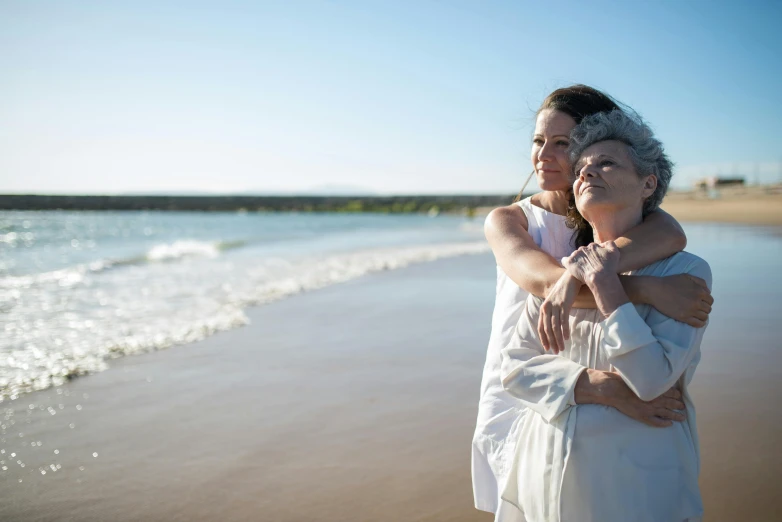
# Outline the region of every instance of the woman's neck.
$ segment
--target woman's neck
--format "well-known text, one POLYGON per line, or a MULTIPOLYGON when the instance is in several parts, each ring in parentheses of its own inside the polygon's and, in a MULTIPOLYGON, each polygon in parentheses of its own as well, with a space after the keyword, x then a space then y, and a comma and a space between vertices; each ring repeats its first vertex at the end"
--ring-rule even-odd
POLYGON ((615 240, 623 235, 629 230, 642 222, 642 209, 628 208, 624 209, 606 209, 606 211, 592 213, 588 220, 592 226, 594 234, 594 241, 601 243, 615 240))
POLYGON ((554 191, 546 191, 536 194, 532 199, 533 204, 551 213, 563 216, 567 214, 568 203, 570 198, 570 190, 554 191))

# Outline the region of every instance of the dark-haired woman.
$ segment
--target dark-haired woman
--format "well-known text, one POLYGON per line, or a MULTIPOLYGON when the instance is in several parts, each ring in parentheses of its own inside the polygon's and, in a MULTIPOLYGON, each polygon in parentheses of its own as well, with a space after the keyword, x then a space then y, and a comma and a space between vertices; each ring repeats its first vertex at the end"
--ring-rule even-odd
MULTIPOLYGON (((566 153, 573 128, 589 115, 621 109, 610 97, 588 86, 576 85, 552 92, 544 101, 537 113, 531 153, 531 160, 538 184, 543 192, 491 212, 486 220, 485 232, 497 262, 497 286, 491 333, 481 387, 477 423, 472 445, 472 471, 475 508, 494 513, 497 521, 510 522, 524 519, 513 505, 502 500, 501 496, 513 460, 520 421, 527 411, 522 403, 503 389, 500 373, 502 349, 510 342, 528 293, 546 299, 541 309, 538 333, 543 347, 555 354, 562 350, 569 335, 567 315, 571 307, 596 308, 595 301, 586 285, 576 294, 561 282, 565 270, 558 260, 571 254, 574 249, 574 231, 567 226, 567 214, 572 205, 572 169, 566 153)), ((688 274, 663 278, 649 277, 623 277, 622 282, 633 303, 649 304, 669 316, 696 327, 705 325, 712 300, 705 282, 688 274)), ((678 223, 665 212, 659 210, 648 215, 644 221, 615 241, 621 253, 618 272, 641 268, 684 249, 686 239, 678 223)), ((643 402, 627 387, 616 386, 609 390, 597 387, 583 394, 602 404, 608 404, 636 421, 655 426, 665 426, 685 419, 678 410, 685 408, 679 390, 673 388, 655 401, 643 402)))

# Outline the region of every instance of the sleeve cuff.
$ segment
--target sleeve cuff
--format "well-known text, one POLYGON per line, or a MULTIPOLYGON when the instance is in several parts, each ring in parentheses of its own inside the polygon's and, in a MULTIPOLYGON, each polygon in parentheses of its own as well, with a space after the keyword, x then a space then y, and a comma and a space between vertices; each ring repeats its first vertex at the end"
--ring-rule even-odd
POLYGON ((577 406, 575 399, 575 388, 577 384, 579 378, 582 372, 588 368, 586 367, 581 367, 575 374, 568 392, 567 404, 571 406, 577 406))
POLYGON ((619 356, 656 341, 650 328, 640 316, 632 303, 628 302, 618 308, 600 324, 603 331, 603 344, 609 359, 619 356))
MULTIPOLYGON (((586 367, 579 364, 564 357, 557 357, 557 364, 561 377, 553 388, 554 390, 558 387, 561 391, 559 398, 553 400, 549 412, 544 416, 548 422, 551 422, 570 407, 576 405, 574 396, 575 392, 575 388, 579 377, 586 367)), ((557 393, 551 393, 552 397, 556 397, 557 393)))

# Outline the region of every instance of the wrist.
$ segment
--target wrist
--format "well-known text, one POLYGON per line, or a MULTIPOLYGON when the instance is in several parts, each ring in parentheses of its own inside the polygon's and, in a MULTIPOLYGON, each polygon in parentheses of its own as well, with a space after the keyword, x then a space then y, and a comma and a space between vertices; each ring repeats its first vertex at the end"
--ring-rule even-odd
POLYGON ((604 317, 610 316, 617 308, 630 301, 617 274, 606 272, 598 272, 588 278, 587 285, 593 294, 598 309, 604 317))
POLYGON ((653 290, 654 286, 650 284, 650 280, 649 276, 621 276, 620 274, 619 278, 631 302, 638 304, 650 304, 652 299, 651 292, 653 290))
POLYGON ((597 404, 601 405, 612 406, 612 399, 614 395, 612 392, 613 386, 613 379, 609 373, 598 370, 587 368, 580 375, 576 385, 574 397, 576 404, 597 404))
POLYGON ((566 270, 562 277, 562 282, 564 282, 567 287, 577 292, 578 292, 585 283, 566 270))
POLYGON ((620 277, 616 274, 608 271, 602 270, 601 271, 588 274, 585 278, 584 282, 593 292, 597 287, 604 286, 612 283, 620 277))

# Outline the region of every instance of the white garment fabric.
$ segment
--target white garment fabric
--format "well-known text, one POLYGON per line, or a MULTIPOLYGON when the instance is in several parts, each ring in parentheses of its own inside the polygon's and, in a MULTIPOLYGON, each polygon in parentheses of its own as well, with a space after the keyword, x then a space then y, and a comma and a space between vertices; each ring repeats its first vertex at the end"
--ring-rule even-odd
MULTIPOLYGON (((697 329, 669 318, 648 305, 624 304, 603 321, 597 309, 572 309, 569 319, 571 339, 565 342, 565 349, 556 356, 542 349, 536 327, 542 300, 530 295, 510 343, 502 350, 501 378, 505 388, 527 408, 517 428, 517 449, 502 498, 520 508, 524 522, 564 522, 633 521, 644 522, 701 521, 703 510, 698 484, 700 462, 695 410, 688 388, 700 358, 700 344, 705 327, 697 329), (664 428, 647 426, 607 406, 574 404, 574 388, 580 374, 587 368, 618 372, 626 383, 642 400, 651 400, 678 383, 686 406, 686 420, 664 428)), ((688 272, 705 280, 711 289, 711 271, 706 261, 682 251, 632 274, 660 277, 688 272)))
MULTIPOLYGON (((528 294, 517 286, 498 266, 495 304, 492 321, 492 327, 480 391, 480 399, 476 427, 472 443, 472 474, 475 505, 477 509, 495 513, 498 520, 513 522, 512 512, 518 510, 513 506, 503 506, 500 497, 513 458, 516 438, 514 427, 518 425, 525 411, 523 404, 503 389, 500 375, 501 351, 511 340, 528 294)), ((573 250, 570 242, 574 231, 565 226, 565 217, 554 214, 533 205, 529 197, 518 203, 528 219, 528 232, 539 247, 557 259, 570 255, 573 250)))

